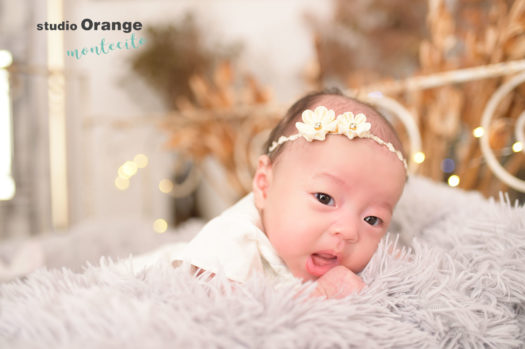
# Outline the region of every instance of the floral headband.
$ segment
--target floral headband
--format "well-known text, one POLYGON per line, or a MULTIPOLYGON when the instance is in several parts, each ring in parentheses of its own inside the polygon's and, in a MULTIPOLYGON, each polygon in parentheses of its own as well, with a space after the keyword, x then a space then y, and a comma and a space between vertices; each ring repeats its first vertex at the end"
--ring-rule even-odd
POLYGON ((355 115, 351 112, 346 112, 335 117, 335 112, 323 106, 318 106, 314 111, 307 109, 302 114, 302 118, 303 122, 297 122, 296 126, 298 133, 287 137, 282 135, 278 140, 273 142, 268 151, 270 153, 279 146, 288 141, 293 141, 301 137, 310 142, 314 140, 324 141, 327 134, 339 134, 347 136, 350 140, 356 137, 370 139, 383 146, 396 155, 403 164, 406 171, 407 169, 407 163, 401 152, 395 149, 392 143, 384 141, 370 132, 371 126, 364 114, 360 113, 355 115))

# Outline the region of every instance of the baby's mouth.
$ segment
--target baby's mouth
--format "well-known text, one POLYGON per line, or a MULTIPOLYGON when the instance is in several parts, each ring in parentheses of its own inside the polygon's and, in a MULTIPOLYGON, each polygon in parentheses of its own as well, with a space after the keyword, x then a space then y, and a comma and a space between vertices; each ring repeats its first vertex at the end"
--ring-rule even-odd
POLYGON ((311 255, 315 264, 321 266, 334 263, 334 261, 337 261, 337 256, 327 253, 315 253, 311 255))
POLYGON ((340 264, 338 256, 331 253, 325 252, 315 253, 311 254, 307 260, 306 264, 306 268, 307 272, 316 277, 319 277, 323 275, 332 268, 340 264))

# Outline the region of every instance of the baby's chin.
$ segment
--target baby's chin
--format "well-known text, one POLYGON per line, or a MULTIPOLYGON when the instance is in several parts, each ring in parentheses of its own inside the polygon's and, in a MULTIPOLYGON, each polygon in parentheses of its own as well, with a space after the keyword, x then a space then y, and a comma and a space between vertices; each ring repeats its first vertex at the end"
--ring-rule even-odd
POLYGON ((319 278, 315 276, 310 274, 306 269, 306 262, 303 267, 291 268, 289 266, 290 271, 294 277, 300 279, 304 282, 310 281, 314 281, 318 279, 319 278))

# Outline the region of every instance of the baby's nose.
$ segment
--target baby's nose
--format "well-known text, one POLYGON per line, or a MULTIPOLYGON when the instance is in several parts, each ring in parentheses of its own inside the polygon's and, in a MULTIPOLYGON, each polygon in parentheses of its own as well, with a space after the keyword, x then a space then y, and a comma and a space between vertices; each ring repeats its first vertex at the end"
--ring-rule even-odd
POLYGON ((359 241, 359 226, 357 218, 348 218, 346 219, 341 219, 335 227, 333 234, 341 240, 346 243, 355 243, 359 241))

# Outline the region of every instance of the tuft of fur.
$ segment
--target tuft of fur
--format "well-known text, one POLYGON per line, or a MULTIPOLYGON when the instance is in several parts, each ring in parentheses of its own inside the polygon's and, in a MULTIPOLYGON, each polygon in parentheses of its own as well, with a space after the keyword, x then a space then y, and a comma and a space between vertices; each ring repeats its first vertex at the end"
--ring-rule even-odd
POLYGON ((525 341, 525 207, 513 206, 504 198, 501 202, 484 200, 475 194, 454 190, 416 177, 411 179, 397 210, 393 227, 396 234, 389 234, 382 240, 376 253, 361 275, 367 285, 362 292, 339 300, 308 299, 307 295, 313 288, 314 284, 276 286, 259 275, 242 284, 231 285, 221 274, 209 281, 204 274, 195 278, 181 268, 173 269, 167 264, 158 264, 144 270, 134 270, 131 261, 114 262, 104 257, 97 265, 87 265, 83 273, 76 273, 68 269, 39 269, 25 278, 0 285, 0 348, 74 348, 87 346, 97 348, 163 348, 182 347, 267 348, 519 348, 525 341))

